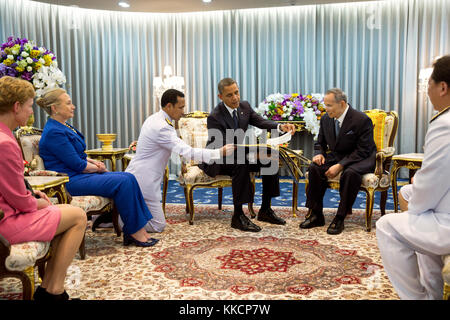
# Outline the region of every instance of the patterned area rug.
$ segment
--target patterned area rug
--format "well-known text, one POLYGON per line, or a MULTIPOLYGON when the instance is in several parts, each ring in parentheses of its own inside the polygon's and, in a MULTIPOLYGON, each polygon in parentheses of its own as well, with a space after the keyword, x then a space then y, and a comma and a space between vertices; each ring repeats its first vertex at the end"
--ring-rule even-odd
MULTIPOLYGON (((197 206, 194 226, 188 224, 184 205, 168 204, 167 208, 169 224, 164 232, 154 236, 162 240, 152 248, 124 247, 121 239, 109 228, 99 229, 94 233, 88 229, 86 235, 87 258, 83 262, 77 255, 69 269, 66 288, 70 296, 85 299, 142 299, 205 300, 288 299, 292 300, 313 299, 398 299, 383 269, 376 241, 374 228, 370 234, 364 230, 364 210, 353 210, 353 214, 346 219, 344 232, 336 236, 327 235, 326 228, 334 216, 335 209, 325 209, 326 226, 302 231, 298 227, 307 210, 301 208, 297 217, 292 217, 289 207, 277 207, 277 212, 288 222, 284 227, 256 221, 263 229, 260 233, 246 233, 230 228, 232 206, 225 206, 221 212, 214 206, 197 206)), ((21 284, 16 280, 1 280, 0 285, 0 299, 21 299, 21 284)), ((374 212, 374 221, 379 218, 379 212, 374 212)))

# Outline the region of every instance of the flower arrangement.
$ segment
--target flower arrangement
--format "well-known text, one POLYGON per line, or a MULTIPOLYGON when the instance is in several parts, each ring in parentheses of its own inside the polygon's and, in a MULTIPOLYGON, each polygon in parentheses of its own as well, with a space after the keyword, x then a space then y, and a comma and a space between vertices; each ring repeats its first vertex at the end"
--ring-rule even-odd
POLYGON ((66 78, 58 66, 55 55, 50 51, 43 47, 38 47, 34 42, 24 38, 24 39, 9 37, 7 41, 0 46, 0 77, 6 76, 19 77, 32 83, 36 90, 36 95, 41 96, 45 89, 49 89, 62 85, 66 82, 66 78))
POLYGON ((134 141, 129 145, 128 150, 129 148, 129 152, 134 153, 136 153, 137 143, 137 141, 134 141))
POLYGON ((24 163, 24 175, 29 175, 30 171, 32 170, 32 166, 31 165, 28 161, 24 160, 23 159, 24 163))
POLYGON ((284 94, 277 93, 268 96, 261 102, 256 111, 265 118, 275 121, 305 121, 305 128, 316 137, 319 131, 319 120, 325 111, 325 108, 323 102, 323 95, 319 94, 303 95, 297 93, 291 94, 284 94))

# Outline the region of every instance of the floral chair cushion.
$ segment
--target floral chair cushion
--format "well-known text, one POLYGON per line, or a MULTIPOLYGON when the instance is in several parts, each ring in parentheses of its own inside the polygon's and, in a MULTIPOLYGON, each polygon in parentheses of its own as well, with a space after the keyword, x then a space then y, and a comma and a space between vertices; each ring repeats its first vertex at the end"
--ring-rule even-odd
POLYGON ((27 135, 20 137, 20 143, 21 143, 24 156, 24 160, 28 161, 32 166, 33 169, 44 170, 44 165, 42 160, 39 155, 39 143, 41 136, 36 134, 34 135, 27 135), (33 167, 33 160, 35 163, 34 168, 33 167))
POLYGON ((209 176, 202 170, 198 166, 194 165, 187 164, 185 173, 179 176, 178 180, 181 185, 190 185, 198 183, 206 183, 222 181, 226 180, 231 182, 230 176, 223 175, 219 175, 213 178, 209 176))
POLYGON ((24 243, 11 245, 11 249, 10 254, 5 260, 6 268, 11 271, 22 271, 29 267, 34 266, 37 260, 42 258, 46 255, 49 250, 50 246, 50 242, 37 242, 33 241, 24 243))
MULTIPOLYGON (((390 185, 390 173, 383 173, 381 179, 377 178, 379 177, 373 173, 369 173, 364 175, 363 174, 361 186, 367 188, 372 188, 376 189, 378 187, 389 187, 390 185)), ((330 182, 339 182, 342 173, 339 173, 335 178, 327 180, 330 182)), ((307 180, 310 172, 306 172, 305 176, 307 180)))
POLYGON ((385 128, 384 132, 383 149, 392 148, 395 152, 395 148, 389 146, 389 142, 393 131, 395 122, 395 118, 393 115, 389 114, 388 114, 385 119, 385 128))
MULTIPOLYGON (((182 140, 187 144, 194 148, 205 148, 207 141, 208 137, 207 124, 207 118, 206 117, 202 118, 181 118, 178 123, 179 133, 182 140)), ((194 165, 198 163, 192 160, 189 164, 194 165)))
POLYGON ((99 211, 103 209, 106 205, 110 204, 111 200, 108 198, 103 197, 99 196, 73 196, 70 204, 77 207, 82 208, 87 214, 91 211, 99 211))

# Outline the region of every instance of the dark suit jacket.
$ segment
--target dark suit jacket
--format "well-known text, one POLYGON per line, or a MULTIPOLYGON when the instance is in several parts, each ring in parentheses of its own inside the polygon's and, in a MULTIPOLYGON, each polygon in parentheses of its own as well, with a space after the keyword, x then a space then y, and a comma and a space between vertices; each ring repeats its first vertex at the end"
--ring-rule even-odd
POLYGON ((374 170, 376 158, 376 146, 373 137, 373 124, 370 118, 364 113, 354 109, 349 105, 348 111, 341 126, 338 137, 335 136, 335 129, 334 120, 326 114, 321 118, 318 139, 314 147, 314 155, 322 154, 326 157, 326 162, 335 163, 339 163, 344 166, 344 169, 350 167, 361 174, 369 173, 374 170))
MULTIPOLYGON (((213 129, 220 131, 223 137, 222 141, 216 141, 214 135, 209 132, 208 141, 206 147, 209 148, 217 148, 226 144, 241 143, 243 141, 236 141, 229 134, 227 138, 226 130, 234 129, 234 123, 233 119, 223 102, 220 102, 211 112, 207 119, 207 126, 208 130, 213 129)), ((273 121, 265 119, 254 111, 247 101, 241 101, 240 105, 237 109, 239 128, 245 132, 248 128, 249 125, 268 130, 277 129, 278 124, 273 121)), ((207 164, 203 163, 198 166, 210 176, 213 177, 220 173, 220 164, 207 164)))

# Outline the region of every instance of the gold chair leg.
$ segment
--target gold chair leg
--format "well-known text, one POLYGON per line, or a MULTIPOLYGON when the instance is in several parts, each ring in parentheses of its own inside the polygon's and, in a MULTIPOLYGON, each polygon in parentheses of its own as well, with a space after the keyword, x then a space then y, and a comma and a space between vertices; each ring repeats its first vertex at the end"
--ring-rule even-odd
POLYGON ((449 285, 445 283, 444 282, 443 298, 443 300, 450 300, 450 285, 449 285))
POLYGON ((31 266, 24 270, 24 272, 26 276, 22 277, 21 278, 22 283, 23 287, 23 299, 26 300, 31 300, 35 289, 35 271, 34 266, 31 266))
POLYGON ((192 225, 194 224, 194 213, 193 194, 193 187, 191 186, 187 186, 187 202, 189 210, 190 217, 189 224, 192 225))
POLYGON ((188 187, 187 186, 183 186, 184 193, 185 197, 186 209, 186 213, 189 214, 190 212, 189 205, 190 207, 189 201, 189 197, 187 191, 188 187))
POLYGON ((371 231, 371 220, 373 211, 374 197, 374 189, 369 188, 369 189, 366 190, 366 231, 369 232, 371 231))

